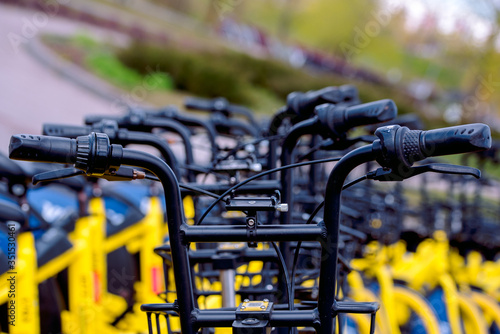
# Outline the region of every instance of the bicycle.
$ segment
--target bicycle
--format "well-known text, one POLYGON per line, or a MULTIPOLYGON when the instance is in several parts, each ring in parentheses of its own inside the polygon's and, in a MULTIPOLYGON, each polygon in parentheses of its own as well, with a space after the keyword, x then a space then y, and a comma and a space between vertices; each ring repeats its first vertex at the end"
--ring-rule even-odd
POLYGON ((195 333, 199 328, 216 326, 239 328, 246 333, 251 323, 256 324, 249 330, 261 333, 271 327, 311 326, 321 333, 333 333, 335 317, 340 313, 359 312, 375 315, 378 305, 374 303, 353 303, 342 301, 335 301, 337 270, 340 197, 345 178, 354 167, 369 161, 376 160, 387 169, 379 169, 369 177, 377 180, 401 180, 420 173, 436 170, 443 172, 454 172, 452 167, 432 166, 411 167, 413 163, 426 157, 487 149, 492 142, 487 125, 476 124, 466 126, 441 129, 426 132, 414 131, 395 126, 381 128, 376 133, 378 139, 371 144, 350 152, 339 161, 330 175, 326 189, 324 219, 325 225, 294 224, 289 226, 255 226, 251 241, 266 241, 323 240, 318 303, 316 309, 294 310, 291 303, 288 311, 274 310, 271 301, 260 303, 258 309, 263 306, 262 311, 245 311, 246 306, 251 307, 256 305, 241 304, 238 311, 228 310, 199 310, 194 304, 186 245, 191 242, 238 241, 248 242, 248 226, 188 226, 183 221, 179 188, 175 175, 162 161, 146 153, 125 149, 118 145, 110 145, 106 135, 94 134, 74 140, 39 136, 13 136, 10 147, 10 158, 50 162, 76 163, 75 167, 84 170, 88 175, 101 176, 115 171, 123 164, 147 169, 160 179, 164 187, 167 209, 172 259, 178 295, 177 303, 149 305, 142 306, 151 322, 151 313, 166 314, 172 311, 179 314, 183 333, 195 333), (78 149, 79 140, 95 143, 89 153, 78 149), (105 153, 106 159, 94 160, 96 151, 105 153), (247 320, 258 314, 264 318, 258 321, 247 320), (82 154, 88 159, 76 161, 77 154, 82 154))

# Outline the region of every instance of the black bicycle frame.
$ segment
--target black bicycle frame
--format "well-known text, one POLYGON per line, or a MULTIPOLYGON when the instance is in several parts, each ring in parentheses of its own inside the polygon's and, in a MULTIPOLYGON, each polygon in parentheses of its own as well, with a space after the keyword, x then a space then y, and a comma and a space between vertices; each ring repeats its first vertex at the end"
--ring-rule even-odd
MULTIPOLYGON (((274 241, 301 241, 312 240, 320 242, 322 246, 322 256, 319 287, 320 295, 317 308, 312 310, 299 310, 289 311, 275 310, 271 315, 270 326, 277 327, 313 326, 319 334, 332 334, 334 329, 334 319, 338 313, 357 312, 370 313, 373 306, 363 308, 361 304, 337 303, 335 299, 339 233, 340 198, 343 182, 351 170, 360 164, 374 159, 371 144, 351 152, 338 163, 330 175, 325 196, 325 225, 293 225, 259 226, 254 238, 255 242, 274 241)), ((145 168, 157 176, 163 184, 166 202, 171 251, 178 301, 174 304, 166 304, 162 307, 179 313, 182 333, 193 334, 201 327, 231 327, 235 317, 234 310, 200 310, 195 307, 188 252, 189 242, 240 241, 249 241, 244 226, 190 226, 184 223, 179 185, 173 172, 163 161, 147 153, 124 149, 121 164, 145 168)), ((145 305, 144 310, 154 306, 145 305)))

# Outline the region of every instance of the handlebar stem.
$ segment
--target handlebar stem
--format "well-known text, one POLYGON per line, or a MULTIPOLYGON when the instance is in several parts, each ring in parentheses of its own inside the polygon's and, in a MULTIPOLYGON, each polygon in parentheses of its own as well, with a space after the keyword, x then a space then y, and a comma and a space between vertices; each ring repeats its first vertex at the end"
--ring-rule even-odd
POLYGON ((133 150, 123 149, 122 164, 132 166, 140 167, 148 170, 159 178, 164 188, 166 209, 168 213, 167 225, 169 229, 172 263, 176 273, 175 278, 175 282, 177 289, 177 297, 182 333, 191 334, 196 333, 190 322, 191 316, 194 309, 194 298, 191 274, 189 266, 188 249, 182 242, 180 237, 181 233, 181 228, 184 223, 182 204, 178 181, 170 167, 160 159, 150 154, 133 150))
POLYGON ((376 155, 372 148, 372 145, 367 145, 359 148, 347 154, 336 164, 329 177, 326 188, 325 195, 324 221, 327 231, 327 238, 324 245, 322 245, 322 254, 321 259, 318 309, 321 327, 318 333, 330 334, 334 332, 334 320, 331 315, 332 307, 335 301, 336 289, 337 268, 339 241, 341 194, 345 179, 354 168, 362 164, 375 159, 376 155))

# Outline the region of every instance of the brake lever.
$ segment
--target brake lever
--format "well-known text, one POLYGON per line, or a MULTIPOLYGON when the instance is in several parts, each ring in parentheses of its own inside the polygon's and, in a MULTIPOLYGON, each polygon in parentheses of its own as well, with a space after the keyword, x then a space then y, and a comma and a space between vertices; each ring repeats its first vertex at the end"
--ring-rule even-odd
POLYGON ((36 185, 41 182, 47 182, 54 181, 71 177, 85 174, 85 172, 81 170, 74 168, 65 168, 62 169, 50 171, 40 173, 33 176, 32 181, 33 185, 36 185))
POLYGON ((477 179, 481 178, 481 173, 479 169, 471 167, 465 166, 447 164, 437 163, 433 163, 415 167, 407 168, 403 171, 394 171, 388 168, 380 168, 367 174, 367 179, 370 179, 380 181, 401 181, 427 172, 431 172, 444 174, 465 175, 473 176, 477 179))

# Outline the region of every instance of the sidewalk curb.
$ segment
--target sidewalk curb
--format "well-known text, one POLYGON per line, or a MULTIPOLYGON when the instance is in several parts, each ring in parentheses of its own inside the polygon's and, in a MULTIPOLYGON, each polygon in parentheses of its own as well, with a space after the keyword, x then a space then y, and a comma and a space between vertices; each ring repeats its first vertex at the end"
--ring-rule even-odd
POLYGON ((41 42, 39 38, 33 38, 25 47, 28 53, 28 54, 39 62, 55 72, 65 79, 108 102, 114 102, 118 101, 121 94, 124 94, 120 90, 114 87, 103 80, 95 76, 76 65, 69 62, 59 57, 41 42))

